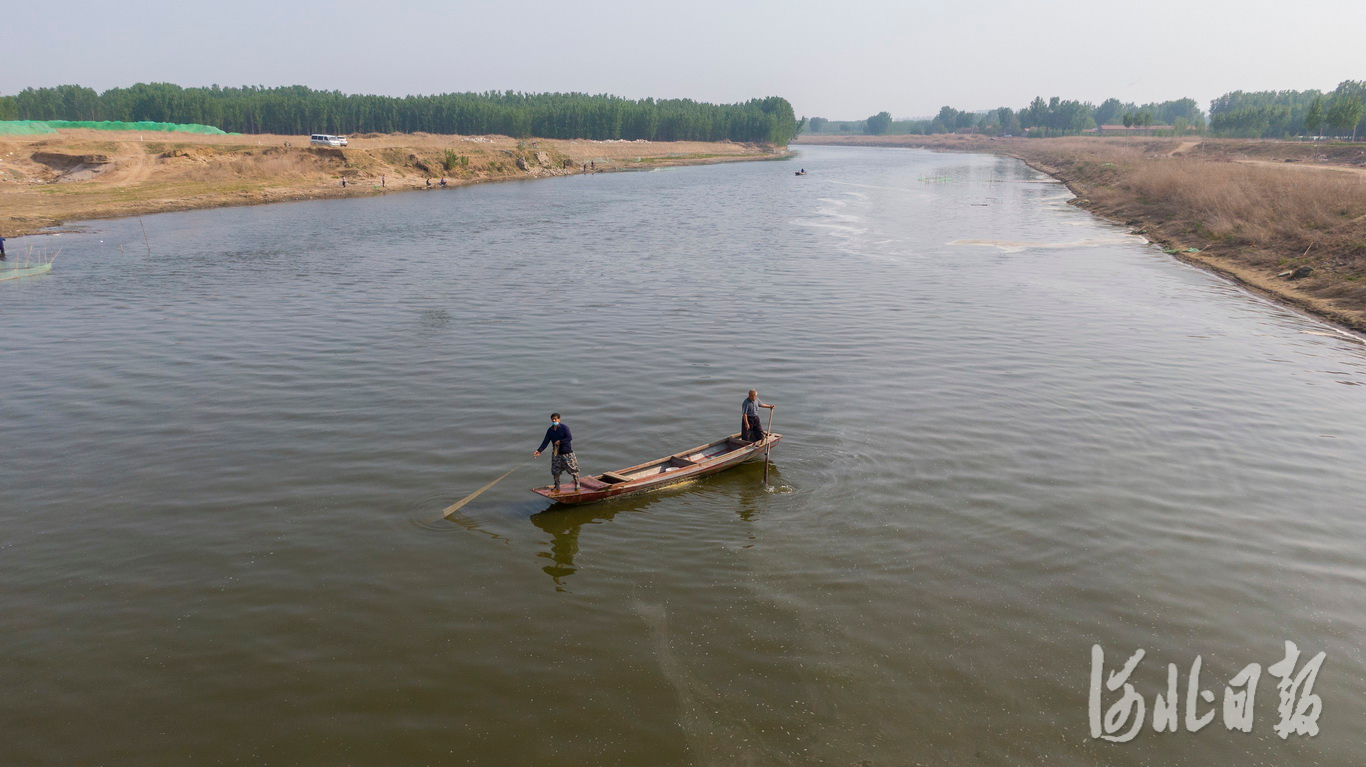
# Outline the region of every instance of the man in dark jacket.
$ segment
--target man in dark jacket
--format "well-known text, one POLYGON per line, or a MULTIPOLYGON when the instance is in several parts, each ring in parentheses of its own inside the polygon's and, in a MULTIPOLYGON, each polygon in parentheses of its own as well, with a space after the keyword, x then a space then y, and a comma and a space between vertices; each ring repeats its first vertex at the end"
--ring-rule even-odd
POLYGON ((574 479, 574 491, 578 492, 580 488, 579 470, 572 444, 572 435, 567 425, 561 422, 559 413, 552 413, 551 418, 551 426, 547 429, 544 440, 533 455, 538 456, 549 445, 553 444, 551 470, 554 482, 554 491, 559 492, 561 474, 567 471, 574 479))
POLYGON ((747 397, 742 403, 742 422, 741 439, 748 441, 755 442, 762 440, 765 435, 759 415, 759 408, 773 409, 776 405, 766 404, 759 401, 757 390, 750 389, 747 397))

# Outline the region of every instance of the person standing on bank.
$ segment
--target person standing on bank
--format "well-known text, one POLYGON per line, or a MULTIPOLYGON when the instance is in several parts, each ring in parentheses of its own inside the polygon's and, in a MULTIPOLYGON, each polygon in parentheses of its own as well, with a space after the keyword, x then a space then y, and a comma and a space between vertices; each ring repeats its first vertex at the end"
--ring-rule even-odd
POLYGON ((561 473, 567 472, 573 477, 575 493, 579 491, 580 487, 579 469, 572 445, 572 435, 567 425, 561 422, 560 413, 552 413, 551 423, 539 448, 532 455, 539 456, 548 445, 553 445, 551 468, 553 479, 554 491, 559 493, 561 473))
POLYGON ((741 439, 748 441, 755 442, 762 440, 765 435, 759 415, 759 408, 775 409, 775 405, 762 403, 758 397, 757 390, 750 389, 747 397, 742 404, 742 422, 741 439))

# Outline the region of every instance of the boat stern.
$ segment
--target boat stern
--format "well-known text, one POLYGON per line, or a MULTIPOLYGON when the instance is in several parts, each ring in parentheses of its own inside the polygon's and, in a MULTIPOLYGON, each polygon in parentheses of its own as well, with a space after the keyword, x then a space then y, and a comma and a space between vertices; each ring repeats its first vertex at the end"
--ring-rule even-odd
POLYGON ((765 460, 766 454, 771 454, 781 440, 783 435, 776 433, 770 433, 766 435, 765 440, 754 444, 754 451, 743 461, 746 463, 765 460))

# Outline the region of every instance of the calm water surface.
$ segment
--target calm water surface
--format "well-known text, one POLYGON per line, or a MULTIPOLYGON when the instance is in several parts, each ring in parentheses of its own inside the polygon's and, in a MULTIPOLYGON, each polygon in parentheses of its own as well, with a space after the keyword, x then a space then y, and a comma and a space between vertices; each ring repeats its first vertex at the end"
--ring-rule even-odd
POLYGON ((805 148, 796 163, 750 163, 154 216, 130 220, 92 223, 86 233, 10 241, 11 250, 63 248, 52 275, 0 283, 0 725, 8 764, 393 764, 756 765, 1357 763, 1366 704, 1366 505, 1366 345, 1245 293, 1065 204, 1068 191, 1013 160, 901 150, 805 148), (737 429, 739 403, 751 385, 777 407, 773 486, 755 465, 646 498, 559 511, 526 490, 549 479, 545 457, 524 467, 445 522, 440 510, 531 457, 553 409, 565 414, 586 472, 614 469, 714 439, 737 429), (1128 680, 1146 700, 1143 732, 1126 744, 1091 738, 1088 699, 1092 645, 1102 645, 1107 675, 1141 647, 1147 654, 1128 680), (1289 641, 1326 658, 1312 690, 1321 700, 1318 736, 1279 738, 1275 664, 1289 641), (1182 722, 1190 665, 1200 655, 1215 721, 1198 732, 1154 733, 1153 702, 1176 663, 1182 722), (1227 730, 1221 717, 1224 686, 1249 662, 1262 666, 1251 733, 1227 730))

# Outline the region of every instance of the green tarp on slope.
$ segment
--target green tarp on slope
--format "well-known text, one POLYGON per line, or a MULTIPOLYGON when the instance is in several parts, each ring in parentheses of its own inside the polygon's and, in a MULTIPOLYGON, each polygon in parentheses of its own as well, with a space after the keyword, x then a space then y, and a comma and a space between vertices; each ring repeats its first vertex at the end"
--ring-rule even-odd
POLYGON ((81 121, 50 120, 46 121, 0 121, 0 134, 9 135, 31 135, 52 133, 59 129, 86 129, 120 131, 170 132, 222 135, 237 135, 226 133, 217 127, 195 124, 180 124, 145 121, 133 122, 111 121, 81 121))
POLYGON ((40 121, 0 121, 0 135, 33 135, 55 133, 55 129, 40 121))

